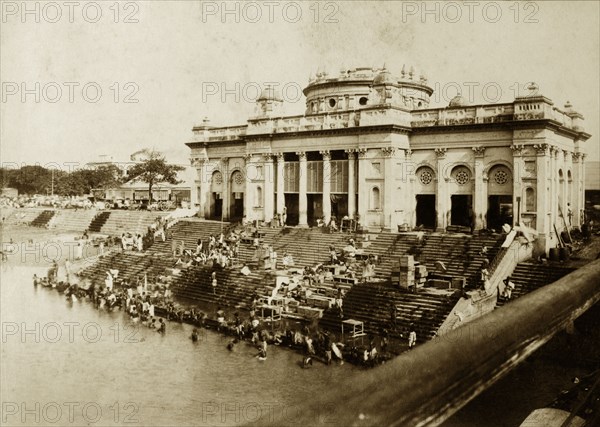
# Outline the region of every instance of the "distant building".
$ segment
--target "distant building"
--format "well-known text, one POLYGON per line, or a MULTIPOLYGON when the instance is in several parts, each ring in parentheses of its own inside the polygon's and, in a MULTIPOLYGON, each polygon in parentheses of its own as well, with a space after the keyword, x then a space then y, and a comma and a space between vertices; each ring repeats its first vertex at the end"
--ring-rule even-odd
MULTIPOLYGON (((178 179, 183 182, 179 184, 158 183, 153 186, 152 194, 154 201, 173 201, 179 205, 183 202, 190 203, 191 195, 191 188, 193 184, 195 170, 188 165, 180 165, 186 169, 178 173, 178 179)), ((149 184, 133 179, 116 188, 112 189, 106 190, 104 196, 106 200, 125 200, 138 203, 149 201, 148 185, 149 184)), ((121 169, 123 173, 123 177, 126 177, 129 169, 135 165, 141 163, 145 160, 145 151, 141 150, 131 154, 129 161, 115 161, 112 156, 104 155, 97 161, 87 163, 85 167, 95 168, 104 166, 115 165, 121 169)))
POLYGON ((591 136, 583 129, 583 116, 568 103, 559 109, 532 84, 529 94, 503 104, 469 105, 459 94, 444 108, 429 108, 429 101, 433 91, 426 78, 404 68, 398 77, 386 69, 356 68, 332 77, 320 71, 305 87, 306 112, 299 116, 281 116, 282 99, 273 88, 264 89, 256 102, 256 112, 244 125, 229 127, 212 127, 207 121, 193 128, 193 139, 186 144, 191 150, 190 159, 197 172, 193 201, 202 217, 269 221, 286 210, 289 225, 308 226, 322 217, 327 223, 332 216, 357 218, 364 227, 394 230, 400 225, 444 230, 451 225, 498 229, 504 224, 524 223, 537 230, 539 250, 557 245, 555 229, 560 232, 569 220, 573 226, 579 226, 584 207, 585 141, 591 136))
MULTIPOLYGON (((153 186, 152 193, 152 199, 155 201, 171 201, 180 206, 182 201, 189 203, 191 198, 190 194, 191 188, 189 178, 180 184, 158 183, 153 186)), ((144 203, 149 201, 148 183, 132 180, 117 188, 106 190, 106 200, 126 200, 137 203, 144 203)), ((186 176, 184 172, 181 176, 186 176)))

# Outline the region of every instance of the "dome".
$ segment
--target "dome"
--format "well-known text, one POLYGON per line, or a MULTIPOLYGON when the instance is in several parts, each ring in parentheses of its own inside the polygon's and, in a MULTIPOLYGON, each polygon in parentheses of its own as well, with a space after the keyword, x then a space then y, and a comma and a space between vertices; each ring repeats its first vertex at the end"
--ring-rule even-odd
POLYGON ((268 86, 262 90, 260 95, 257 99, 257 101, 267 101, 272 100, 279 101, 283 101, 279 93, 275 88, 268 86))
POLYGON ((460 93, 450 100, 449 107, 459 107, 466 106, 467 104, 466 100, 460 95, 460 93))
POLYGON ((390 72, 385 69, 384 69, 374 78, 373 83, 373 85, 389 84, 393 84, 396 83, 390 72))

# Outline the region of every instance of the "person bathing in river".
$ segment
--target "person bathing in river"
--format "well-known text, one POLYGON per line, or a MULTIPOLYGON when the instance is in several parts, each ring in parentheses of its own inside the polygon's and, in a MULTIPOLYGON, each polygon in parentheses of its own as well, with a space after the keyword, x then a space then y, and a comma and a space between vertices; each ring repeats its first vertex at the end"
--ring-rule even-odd
POLYGON ((227 349, 230 351, 234 351, 235 349, 236 344, 238 343, 238 339, 236 338, 232 340, 227 344, 227 349))
POLYGON ((162 333, 160 334, 165 334, 166 332, 166 324, 162 318, 160 318, 159 321, 159 326, 157 332, 162 333))

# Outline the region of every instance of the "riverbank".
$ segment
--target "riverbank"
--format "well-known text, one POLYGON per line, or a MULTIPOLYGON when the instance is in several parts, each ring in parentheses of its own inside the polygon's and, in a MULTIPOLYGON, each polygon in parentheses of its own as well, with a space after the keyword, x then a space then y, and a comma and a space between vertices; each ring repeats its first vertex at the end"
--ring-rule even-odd
MULTIPOLYGON (((366 338, 355 345, 349 346, 337 340, 333 335, 299 319, 286 319, 278 322, 276 327, 268 318, 258 318, 258 314, 248 310, 229 310, 225 314, 220 307, 205 304, 201 307, 196 303, 161 298, 156 301, 155 311, 157 324, 160 317, 173 323, 186 323, 194 327, 214 330, 233 339, 250 342, 256 345, 265 340, 269 346, 275 345, 292 349, 303 358, 309 357, 313 360, 325 363, 343 363, 344 360, 367 368, 383 363, 397 354, 382 350, 381 340, 377 340, 378 351, 372 349, 376 347, 375 338, 366 338), (331 346, 332 342, 336 348, 332 351, 331 346), (341 358, 335 356, 341 353, 341 358)), ((45 277, 56 261, 61 271, 65 262, 69 261, 70 279, 76 278, 78 272, 97 261, 99 253, 97 248, 73 233, 57 233, 47 230, 28 227, 12 227, 3 237, 13 241, 8 245, 16 249, 8 257, 8 264, 36 267, 38 277, 45 277), (79 260, 74 256, 73 245, 80 242, 85 243, 83 256, 79 260)), ((115 306, 124 311, 130 307, 125 303, 127 290, 119 284, 115 284, 113 298, 107 293, 94 295, 83 291, 93 285, 99 290, 105 283, 78 282, 76 294, 79 299, 96 304, 96 298, 104 299, 115 298, 118 302, 115 306)), ((58 288, 48 287, 48 289, 58 289, 62 294, 65 290, 60 284, 58 288)), ((149 293, 154 292, 155 284, 151 283, 149 293)), ((139 312, 142 312, 142 301, 139 301, 139 312)), ((31 283, 32 277, 22 279, 31 283)), ((155 286, 164 293, 162 285, 155 286)), ((62 274, 62 279, 66 281, 66 275, 62 274)), ((67 295, 72 291, 66 288, 67 295)), ((134 283, 129 285, 135 289, 134 283)))

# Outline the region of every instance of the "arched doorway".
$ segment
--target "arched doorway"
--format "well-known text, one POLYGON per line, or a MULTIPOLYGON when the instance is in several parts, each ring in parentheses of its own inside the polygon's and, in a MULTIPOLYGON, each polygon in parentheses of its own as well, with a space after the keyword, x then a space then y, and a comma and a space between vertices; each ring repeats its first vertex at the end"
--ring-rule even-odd
POLYGON ((471 227, 474 220, 472 201, 473 188, 472 175, 470 169, 465 166, 460 165, 453 168, 451 172, 450 188, 451 200, 450 225, 471 227))
POLYGON ((244 177, 241 171, 237 170, 232 173, 230 183, 231 183, 230 187, 230 212, 229 219, 232 221, 238 221, 242 219, 244 214, 244 202, 245 182, 244 177))
POLYGON ((417 169, 416 174, 416 186, 415 190, 416 196, 416 226, 428 229, 435 229, 437 224, 436 211, 436 197, 435 172, 430 166, 422 166, 417 169))
POLYGON ((489 169, 487 186, 488 194, 487 225, 488 229, 500 230, 504 224, 513 225, 513 179, 512 174, 508 167, 501 165, 495 165, 489 169))
POLYGON ((214 220, 221 220, 223 213, 223 177, 221 171, 214 171, 211 177, 211 184, 210 189, 211 193, 210 218, 214 220))

